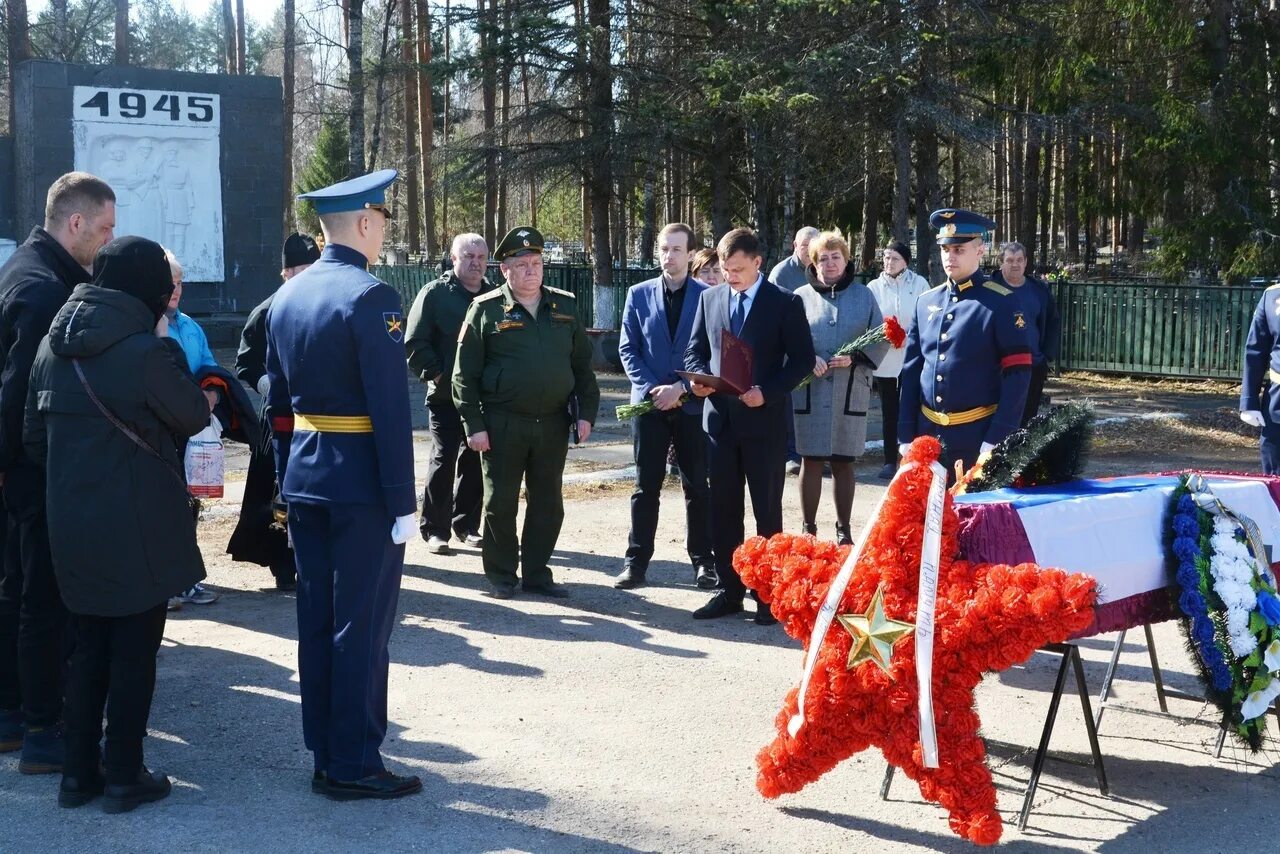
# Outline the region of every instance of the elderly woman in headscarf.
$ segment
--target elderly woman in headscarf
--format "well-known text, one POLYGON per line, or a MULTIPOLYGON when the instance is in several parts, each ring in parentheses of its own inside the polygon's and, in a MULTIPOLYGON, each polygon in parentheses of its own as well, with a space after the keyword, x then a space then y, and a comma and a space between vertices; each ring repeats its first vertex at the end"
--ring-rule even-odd
POLYGON ((854 460, 864 452, 872 372, 889 347, 884 341, 850 355, 834 355, 843 345, 883 323, 876 300, 866 286, 855 281, 854 271, 849 262, 849 247, 839 230, 823 232, 811 240, 808 247, 810 265, 806 272, 807 282, 794 292, 804 305, 816 353, 812 382, 793 391, 796 448, 801 458, 799 482, 804 531, 816 535, 816 516, 826 464, 831 468, 836 516, 836 539, 839 544, 851 544, 850 517, 855 487, 854 460))
POLYGON ((168 777, 150 772, 143 763, 143 746, 155 683, 156 655, 163 635, 168 597, 193 586, 205 576, 178 446, 209 424, 209 403, 192 377, 179 343, 169 336, 165 311, 174 287, 163 248, 140 237, 124 237, 102 247, 95 260, 93 282, 76 287, 40 345, 31 374, 23 440, 31 457, 46 466, 49 535, 56 577, 75 630, 65 701, 65 757, 58 804, 73 808, 104 794, 104 811, 117 814, 169 795, 168 777), (104 705, 107 717, 106 744, 100 752, 104 705))

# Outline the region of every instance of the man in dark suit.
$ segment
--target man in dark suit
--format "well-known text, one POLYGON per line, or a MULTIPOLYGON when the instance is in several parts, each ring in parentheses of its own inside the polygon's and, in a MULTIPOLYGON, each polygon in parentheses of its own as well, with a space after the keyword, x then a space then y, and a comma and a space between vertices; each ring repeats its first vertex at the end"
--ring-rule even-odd
POLYGON ((717 586, 708 514, 707 443, 701 427, 703 400, 687 394, 687 386, 674 372, 682 367, 700 297, 706 286, 689 277, 689 258, 694 235, 689 225, 674 222, 662 228, 657 241, 663 273, 658 277, 635 285, 627 292, 618 352, 631 384, 631 403, 652 400, 656 410, 638 416, 634 422, 634 458, 637 470, 636 487, 631 500, 631 526, 624 567, 614 586, 625 590, 643 585, 653 551, 668 448, 674 444, 685 499, 687 531, 686 546, 695 571, 695 583, 706 590, 717 586))
MULTIPOLYGON (((721 340, 725 329, 742 339, 753 351, 752 388, 739 395, 720 392, 699 383, 691 383, 692 393, 705 399, 704 428, 709 437, 713 545, 722 589, 692 616, 700 620, 740 613, 746 589, 732 565, 733 552, 744 540, 744 480, 751 493, 757 535, 768 536, 782 531, 782 500, 790 391, 813 369, 815 352, 802 304, 796 296, 766 281, 761 273, 762 248, 755 232, 742 227, 726 234, 716 246, 728 287, 709 288, 701 295, 685 360, 688 371, 721 376, 721 340)), ((775 622, 766 604, 757 605, 756 622, 765 625, 775 622)))

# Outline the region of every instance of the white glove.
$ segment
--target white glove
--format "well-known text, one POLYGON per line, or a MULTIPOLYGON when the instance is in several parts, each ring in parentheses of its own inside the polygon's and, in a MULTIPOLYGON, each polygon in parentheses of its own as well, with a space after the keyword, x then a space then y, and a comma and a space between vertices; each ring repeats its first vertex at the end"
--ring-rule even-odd
POLYGON ((264 373, 257 383, 256 389, 261 397, 265 398, 267 397, 270 385, 269 377, 264 373))
POLYGON ((980 449, 980 455, 985 455, 992 451, 997 445, 987 442, 982 442, 980 449))
POLYGON ((403 545, 409 541, 415 528, 416 516, 413 514, 397 517, 394 522, 391 533, 391 538, 394 544, 399 545, 403 545))
POLYGON ((901 457, 905 457, 907 453, 910 448, 910 443, 900 443, 898 446, 898 455, 901 457))
POLYGON ((1262 428, 1265 424, 1264 417, 1260 411, 1252 410, 1247 410, 1240 413, 1240 417, 1243 422, 1255 428, 1262 428))

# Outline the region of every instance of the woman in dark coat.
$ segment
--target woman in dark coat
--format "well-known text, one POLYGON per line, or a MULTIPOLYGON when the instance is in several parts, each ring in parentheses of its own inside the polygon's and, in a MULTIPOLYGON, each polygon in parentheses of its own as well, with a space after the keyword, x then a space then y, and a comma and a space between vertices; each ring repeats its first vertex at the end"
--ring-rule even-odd
POLYGON ((106 245, 95 258, 93 283, 77 286, 41 343, 31 374, 23 438, 30 456, 46 466, 48 523, 55 573, 76 632, 65 700, 65 757, 59 804, 78 807, 104 792, 104 811, 121 812, 168 795, 169 778, 145 769, 142 750, 155 682, 155 658, 164 631, 167 599, 205 577, 177 446, 209 423, 209 403, 189 373, 181 347, 168 334, 164 311, 173 287, 162 247, 143 238, 125 237, 106 245), (104 704, 109 720, 100 776, 98 755, 104 704))

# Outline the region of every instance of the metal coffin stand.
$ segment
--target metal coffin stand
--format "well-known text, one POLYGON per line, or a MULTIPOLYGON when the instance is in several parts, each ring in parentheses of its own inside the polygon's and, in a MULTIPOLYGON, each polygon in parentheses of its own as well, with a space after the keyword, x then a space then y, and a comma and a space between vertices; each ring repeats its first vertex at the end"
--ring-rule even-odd
MULTIPOLYGON (((1077 646, 1070 643, 1048 644, 1037 651, 1061 655, 1061 661, 1039 744, 1035 754, 1031 775, 1026 788, 1017 826, 1021 831, 1026 828, 1038 784, 1047 758, 1070 763, 1092 766, 1095 770, 1100 793, 1105 796, 1109 793, 1105 770, 1081 658, 1077 646), (1049 745, 1059 707, 1066 685, 1069 670, 1073 671, 1083 713, 1083 717, 1092 755, 1091 761, 1087 762, 1049 754, 1049 745)), ((880 792, 881 799, 887 799, 896 768, 888 764, 880 792)))

